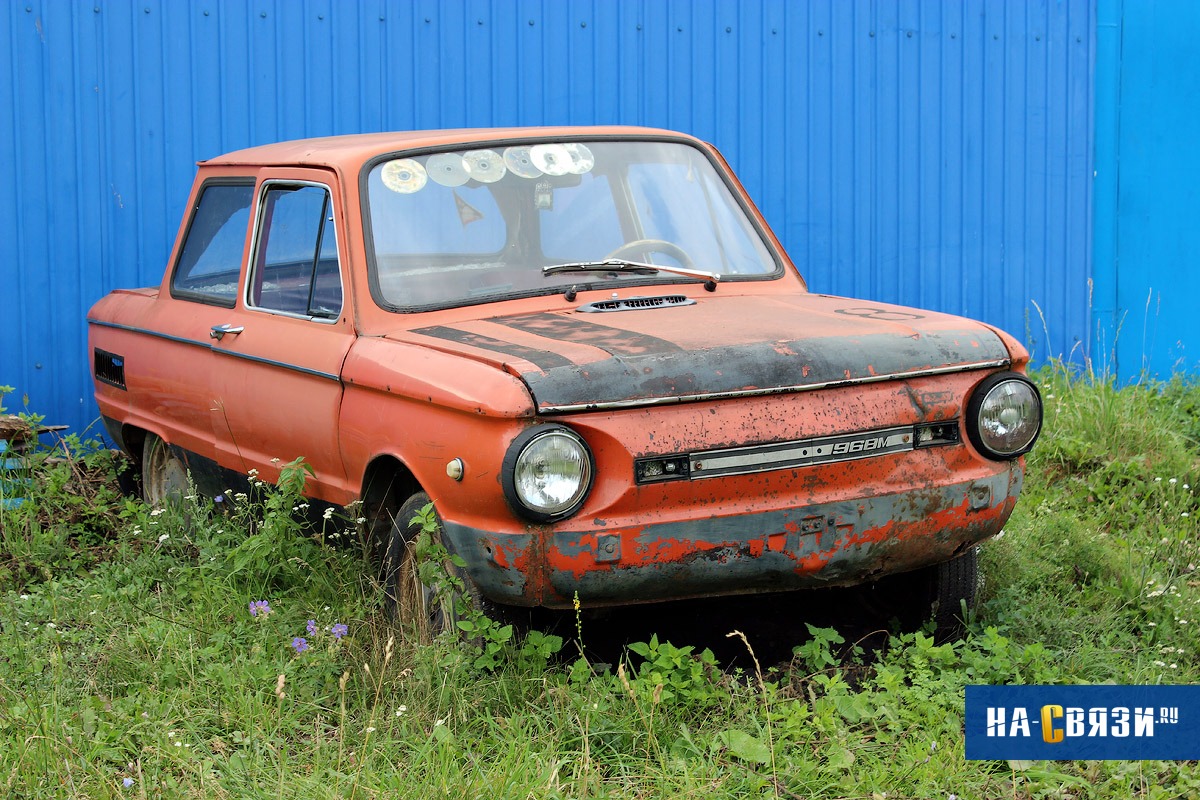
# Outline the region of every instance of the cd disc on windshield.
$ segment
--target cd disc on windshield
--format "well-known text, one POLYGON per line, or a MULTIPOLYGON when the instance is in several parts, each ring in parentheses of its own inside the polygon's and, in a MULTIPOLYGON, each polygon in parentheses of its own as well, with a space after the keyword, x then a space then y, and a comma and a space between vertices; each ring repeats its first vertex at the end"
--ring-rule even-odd
POLYGON ((573 164, 573 160, 570 154, 562 144, 541 144, 531 147, 531 158, 534 166, 546 174, 552 176, 559 176, 567 174, 573 164))
POLYGON ((382 168, 381 177, 383 184, 392 191, 404 194, 415 193, 425 186, 427 179, 426 170, 420 163, 412 159, 401 159, 386 163, 382 168))
POLYGON ((591 151, 586 145, 579 143, 568 143, 563 145, 572 160, 571 166, 568 171, 573 174, 583 174, 591 171, 595 163, 594 157, 591 151))
POLYGON ((493 183, 501 179, 507 171, 504 159, 493 150, 487 149, 466 152, 461 158, 470 177, 482 183, 493 183))
POLYGON ((504 161, 509 171, 520 177, 530 179, 539 177, 543 172, 533 164, 531 153, 531 147, 525 146, 514 146, 506 149, 504 153, 504 161))
POLYGON ((456 153, 440 153, 429 157, 426 163, 426 170, 430 179, 441 185, 449 187, 457 187, 465 184, 470 177, 462 156, 456 153))

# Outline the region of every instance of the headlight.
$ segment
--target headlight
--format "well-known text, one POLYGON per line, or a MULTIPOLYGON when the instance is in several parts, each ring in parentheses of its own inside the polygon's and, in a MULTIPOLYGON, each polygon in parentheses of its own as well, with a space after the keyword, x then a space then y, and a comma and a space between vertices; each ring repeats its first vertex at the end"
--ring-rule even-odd
POLYGON ((1030 450, 1037 438, 1042 425, 1043 411, 1039 392, 1031 382, 1017 373, 1007 372, 990 376, 977 387, 969 402, 967 412, 967 432, 974 446, 988 457, 999 459, 1012 459, 1030 450))
POLYGON ((527 429, 515 439, 504 459, 502 479, 506 497, 515 511, 536 522, 550 522, 568 517, 579 509, 591 488, 594 469, 592 456, 583 440, 571 430, 560 426, 546 425, 527 429))

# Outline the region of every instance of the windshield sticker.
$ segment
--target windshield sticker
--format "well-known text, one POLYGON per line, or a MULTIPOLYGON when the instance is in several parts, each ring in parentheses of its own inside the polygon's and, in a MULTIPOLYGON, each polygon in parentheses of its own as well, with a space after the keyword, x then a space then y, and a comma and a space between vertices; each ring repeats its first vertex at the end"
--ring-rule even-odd
POLYGON ((645 355, 681 352, 682 348, 671 342, 648 335, 605 326, 548 313, 493 318, 489 321, 546 338, 593 346, 614 355, 645 355))
POLYGON ((466 183, 470 177, 462 156, 457 153, 439 153, 429 157, 426 163, 426 169, 430 178, 438 184, 452 188, 460 186, 466 183))
POLYGON ((531 155, 531 146, 514 146, 506 149, 504 153, 504 162, 510 172, 522 178, 531 179, 540 177, 543 173, 534 165, 531 155))
POLYGON ((502 157, 494 151, 489 149, 465 152, 463 156, 463 162, 470 177, 480 183, 489 184, 499 180, 507 173, 507 168, 502 157))
POLYGON ((384 186, 394 192, 405 194, 415 193, 424 187, 427 182, 427 174, 425 169, 420 163, 413 159, 401 159, 385 163, 381 171, 381 178, 384 186))

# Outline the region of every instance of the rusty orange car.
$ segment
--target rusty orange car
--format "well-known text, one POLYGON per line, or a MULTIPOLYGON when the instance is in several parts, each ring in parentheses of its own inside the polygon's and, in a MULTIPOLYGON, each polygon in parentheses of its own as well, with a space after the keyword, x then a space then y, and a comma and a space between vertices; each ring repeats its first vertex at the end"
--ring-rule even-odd
MULTIPOLYGON (((1029 354, 1014 338, 988 325, 941 313, 811 292, 750 198, 714 147, 680 133, 631 126, 387 133, 292 141, 247 149, 202 162, 161 285, 111 292, 88 316, 96 397, 107 432, 140 466, 145 497, 155 504, 193 484, 212 496, 253 468, 265 481, 278 478, 280 461, 302 455, 313 470, 306 492, 338 508, 360 503, 389 599, 408 596, 415 510, 433 501, 444 547, 461 558, 473 594, 515 606, 584 607, 858 584, 905 572, 945 619, 974 597, 977 544, 1001 531, 1014 506, 1043 415, 1038 389, 1024 376, 1029 354)), ((407 614, 429 614, 417 601, 407 614)))

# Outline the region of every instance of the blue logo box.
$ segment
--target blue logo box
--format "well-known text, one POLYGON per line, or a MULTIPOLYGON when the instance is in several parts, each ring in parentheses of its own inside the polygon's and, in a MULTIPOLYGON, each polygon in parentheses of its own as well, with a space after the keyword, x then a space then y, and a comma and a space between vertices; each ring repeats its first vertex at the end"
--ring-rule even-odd
POLYGON ((1147 686, 1143 685, 1063 686, 974 686, 966 686, 966 759, 992 760, 1200 760, 1200 685, 1147 686))

